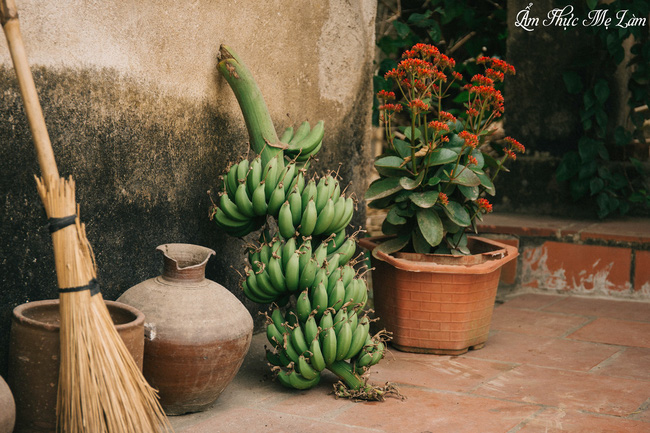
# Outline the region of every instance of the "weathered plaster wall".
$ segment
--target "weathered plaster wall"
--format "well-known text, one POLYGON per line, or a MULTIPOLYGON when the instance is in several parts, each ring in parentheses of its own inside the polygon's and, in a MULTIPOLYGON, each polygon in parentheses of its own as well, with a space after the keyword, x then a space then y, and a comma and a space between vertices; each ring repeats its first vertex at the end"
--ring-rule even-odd
MULTIPOLYGON (((18 3, 23 34, 61 174, 75 176, 82 218, 87 224, 88 236, 96 254, 104 296, 113 300, 135 283, 159 274, 161 262, 153 248, 167 242, 190 242, 214 248, 219 254, 208 263, 208 277, 224 285, 241 297, 235 268, 243 268, 243 242, 222 235, 207 218, 210 198, 207 192, 221 186, 218 177, 230 162, 247 151, 246 129, 234 96, 224 80, 216 73, 216 55, 222 42, 238 52, 257 79, 278 131, 305 121, 326 120, 325 142, 316 169, 339 168, 345 183, 350 180, 358 197, 363 195, 369 170, 369 136, 376 0, 345 1, 235 0, 228 2, 197 0, 181 3, 169 1, 77 1, 25 0, 18 3)), ((51 242, 32 176, 39 171, 4 37, 0 45, 0 191, 0 374, 5 374, 11 310, 22 302, 57 297, 51 242)), ((364 217, 360 212, 353 222, 360 224, 364 217)), ((254 313, 256 305, 245 302, 254 313)))

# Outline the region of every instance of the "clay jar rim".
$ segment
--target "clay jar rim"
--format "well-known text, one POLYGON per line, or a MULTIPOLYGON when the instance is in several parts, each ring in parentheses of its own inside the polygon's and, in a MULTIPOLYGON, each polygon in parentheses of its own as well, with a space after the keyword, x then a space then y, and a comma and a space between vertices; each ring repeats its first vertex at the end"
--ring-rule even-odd
POLYGON ((178 243, 168 243, 157 246, 155 249, 163 254, 163 272, 161 276, 164 280, 177 281, 181 280, 186 281, 202 281, 205 277, 205 268, 207 263, 211 256, 216 255, 215 251, 209 248, 194 244, 178 243))
MULTIPOLYGON (((52 299, 48 300, 43 300, 28 302, 15 307, 13 311, 13 316, 19 323, 54 332, 60 332, 60 324, 49 323, 34 319, 25 315, 24 312, 30 309, 41 307, 59 306, 59 299, 52 299)), ((104 300, 108 307, 125 310, 133 315, 134 319, 126 323, 114 325, 119 332, 120 331, 127 328, 144 326, 145 314, 139 310, 129 305, 116 301, 104 300)))

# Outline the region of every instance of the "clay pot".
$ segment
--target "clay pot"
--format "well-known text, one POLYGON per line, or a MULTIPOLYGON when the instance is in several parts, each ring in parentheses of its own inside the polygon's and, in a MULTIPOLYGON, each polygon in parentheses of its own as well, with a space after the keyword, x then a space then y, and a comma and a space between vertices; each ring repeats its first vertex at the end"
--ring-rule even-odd
MULTIPOLYGON (((434 254, 396 253, 390 255, 378 252, 378 257, 372 257, 372 284, 375 309, 382 325, 393 334, 392 346, 402 351, 451 355, 458 355, 484 346, 488 336, 502 266, 517 257, 519 251, 514 247, 484 238, 469 237, 468 247, 473 254, 465 256, 458 256, 434 254)), ((359 243, 362 247, 372 250, 388 236, 361 239, 359 243)))
POLYGON ((247 309, 229 290, 205 277, 205 267, 210 256, 215 254, 213 250, 201 246, 186 244, 166 244, 156 248, 163 253, 163 275, 142 282, 126 291, 118 300, 142 310, 146 317, 145 329, 144 376, 154 388, 158 389, 161 404, 169 416, 204 410, 212 404, 236 375, 250 346, 253 328, 253 320, 247 309))
POLYGON ((0 433, 10 433, 14 430, 16 412, 15 403, 10 389, 2 377, 0 377, 0 433))
MULTIPOLYGON (((7 381, 14 394, 16 406, 16 423, 15 432, 53 432, 56 427, 56 408, 59 367, 60 339, 59 334, 60 330, 59 299, 30 302, 20 305, 13 310, 9 352, 10 354, 7 381)), ((144 315, 133 307, 112 301, 105 301, 110 314, 118 332, 139 367, 142 369, 144 345, 144 315)))

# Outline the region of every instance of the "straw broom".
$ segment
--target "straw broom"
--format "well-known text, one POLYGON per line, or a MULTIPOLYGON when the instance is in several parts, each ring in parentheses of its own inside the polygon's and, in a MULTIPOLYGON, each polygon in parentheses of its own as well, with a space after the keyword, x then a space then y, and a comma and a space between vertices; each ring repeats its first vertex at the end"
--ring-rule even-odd
POLYGON ((60 303, 61 324, 60 328, 61 346, 57 414, 57 431, 69 433, 84 432, 94 433, 121 432, 125 433, 171 431, 171 427, 158 401, 156 391, 150 387, 142 375, 114 326, 96 282, 96 269, 92 249, 86 237, 85 226, 79 222, 74 180, 60 178, 21 37, 14 0, 0 0, 0 17, 11 53, 43 177, 36 178, 38 191, 46 210, 52 235, 60 303))

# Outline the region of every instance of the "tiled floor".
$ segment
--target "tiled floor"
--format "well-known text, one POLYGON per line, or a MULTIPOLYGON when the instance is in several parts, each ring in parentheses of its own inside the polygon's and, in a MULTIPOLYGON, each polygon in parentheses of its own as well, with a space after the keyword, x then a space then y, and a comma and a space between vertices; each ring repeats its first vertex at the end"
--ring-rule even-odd
POLYGON ((265 335, 259 334, 254 337, 251 350, 237 377, 211 409, 202 413, 170 418, 177 432, 191 433, 242 432, 335 432, 538 433, 564 432, 579 433, 613 432, 617 433, 650 432, 650 303, 582 298, 553 295, 523 294, 495 308, 490 338, 485 348, 457 357, 411 354, 392 350, 384 360, 372 369, 370 382, 381 385, 387 381, 397 383, 406 400, 392 399, 379 403, 357 403, 333 398, 330 392, 335 377, 327 374, 316 388, 308 391, 286 390, 271 380, 263 355, 265 335))

